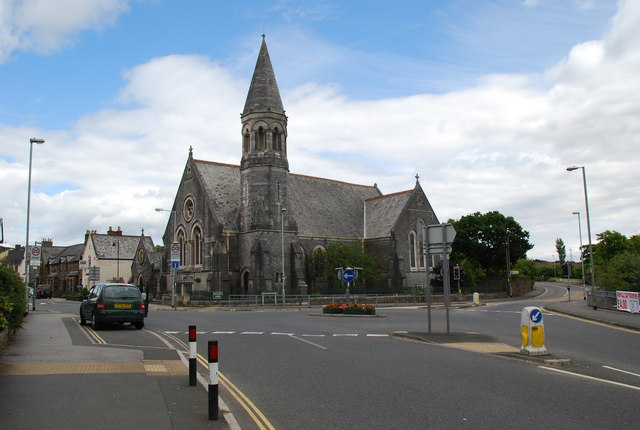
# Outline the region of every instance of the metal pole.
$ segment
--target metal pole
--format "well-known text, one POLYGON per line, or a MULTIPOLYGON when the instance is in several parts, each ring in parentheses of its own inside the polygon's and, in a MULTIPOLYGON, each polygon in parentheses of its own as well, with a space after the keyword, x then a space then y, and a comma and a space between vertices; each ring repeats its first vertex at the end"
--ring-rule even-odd
MULTIPOLYGON (((28 178, 27 208, 26 221, 25 257, 25 293, 28 304, 28 300, 30 277, 30 264, 29 241, 30 212, 31 177, 32 169, 32 159, 33 143, 42 144, 45 142, 43 139, 31 138, 30 143, 29 161, 28 178)), ((35 311, 35 288, 32 298, 32 307, 35 311)))
POLYGON ((188 328, 189 344, 189 386, 197 386, 197 349, 196 326, 191 324, 188 328))
POLYGON ((584 262, 584 257, 581 227, 580 212, 578 211, 572 213, 578 216, 579 232, 580 249, 581 257, 582 278, 583 296, 583 300, 586 300, 586 287, 585 283, 584 262))
POLYGON ((282 208, 281 211, 281 248, 282 270, 282 306, 285 306, 285 265, 284 242, 284 215, 286 211, 286 208, 282 208))
POLYGON ((218 340, 208 341, 208 364, 209 374, 208 397, 208 404, 209 420, 218 420, 219 413, 218 392, 218 340))
POLYGON ((444 223, 442 224, 443 252, 443 272, 444 294, 445 307, 446 315, 446 319, 447 335, 451 334, 450 333, 450 321, 449 312, 450 290, 449 267, 449 263, 447 249, 446 228, 446 224, 444 223))
POLYGON ((590 271, 592 288, 592 305, 594 310, 598 309, 597 308, 597 300, 595 295, 596 291, 595 279, 594 266, 594 259, 591 236, 590 218, 588 200, 588 195, 586 177, 585 167, 582 166, 584 193, 587 222, 588 238, 590 261, 590 271))
POLYGON ((426 278, 426 289, 425 294, 427 298, 428 322, 428 333, 432 332, 431 306, 432 302, 432 296, 431 289, 430 274, 431 258, 429 253, 427 251, 426 278))

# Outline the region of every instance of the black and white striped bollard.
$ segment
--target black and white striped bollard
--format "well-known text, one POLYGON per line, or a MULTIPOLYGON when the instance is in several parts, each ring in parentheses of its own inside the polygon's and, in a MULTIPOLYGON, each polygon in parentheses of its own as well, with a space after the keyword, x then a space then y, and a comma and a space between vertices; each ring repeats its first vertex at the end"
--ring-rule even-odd
POLYGON ((218 420, 218 367, 218 340, 208 341, 208 357, 209 379, 208 393, 209 407, 209 420, 218 420))
POLYGON ((197 355, 196 330, 196 325, 190 325, 188 333, 189 335, 189 386, 197 386, 197 363, 196 359, 197 355))

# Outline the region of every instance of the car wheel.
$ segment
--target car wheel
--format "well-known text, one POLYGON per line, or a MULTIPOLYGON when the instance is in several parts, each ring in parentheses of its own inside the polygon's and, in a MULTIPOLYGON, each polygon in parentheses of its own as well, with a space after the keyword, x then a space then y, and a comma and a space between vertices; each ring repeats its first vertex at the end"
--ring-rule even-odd
POLYGON ((100 327, 100 325, 98 321, 97 320, 96 315, 94 312, 92 315, 92 326, 93 330, 98 330, 100 327))
POLYGON ((141 330, 144 326, 144 322, 140 321, 139 322, 135 322, 134 325, 137 330, 141 330))

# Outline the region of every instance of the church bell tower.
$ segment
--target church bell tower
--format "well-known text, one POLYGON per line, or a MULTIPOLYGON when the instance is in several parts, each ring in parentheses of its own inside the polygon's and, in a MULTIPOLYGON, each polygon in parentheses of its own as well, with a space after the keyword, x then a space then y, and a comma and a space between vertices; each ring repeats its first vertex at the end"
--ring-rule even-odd
POLYGON ((291 234, 297 232, 297 227, 290 214, 287 197, 289 169, 287 157, 287 119, 274 74, 264 35, 244 108, 241 115, 242 131, 242 156, 240 168, 241 178, 241 204, 239 219, 241 257, 247 262, 247 270, 251 270, 251 286, 242 285, 245 291, 274 290, 278 279, 282 280, 282 235, 287 234, 286 250, 290 250, 291 234))

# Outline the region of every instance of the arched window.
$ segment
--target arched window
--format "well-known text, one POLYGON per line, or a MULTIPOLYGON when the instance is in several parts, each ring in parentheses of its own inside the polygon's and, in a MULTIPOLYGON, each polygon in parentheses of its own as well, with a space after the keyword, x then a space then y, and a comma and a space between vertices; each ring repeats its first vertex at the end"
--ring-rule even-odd
POLYGON ((264 129, 261 125, 258 130, 257 139, 257 149, 261 151, 264 151, 266 146, 265 137, 265 133, 264 129))
POLYGON ((245 153, 249 153, 250 151, 250 135, 247 129, 244 133, 243 136, 243 152, 245 153))
POLYGON ((276 126, 272 135, 272 142, 273 150, 278 152, 281 151, 281 135, 279 130, 276 126))
POLYGON ((426 264, 426 255, 425 251, 426 241, 426 227, 424 221, 420 218, 417 223, 418 248, 419 262, 419 267, 424 268, 426 264))
POLYGON ((416 269, 416 233, 412 230, 409 234, 409 238, 410 264, 411 269, 416 269))
POLYGON ((202 235, 201 231, 199 227, 195 227, 193 234, 193 265, 202 265, 202 235))
POLYGON ((180 264, 181 266, 186 265, 185 256, 186 258, 185 241, 185 234, 183 230, 180 230, 177 235, 177 241, 179 242, 180 248, 180 264))

